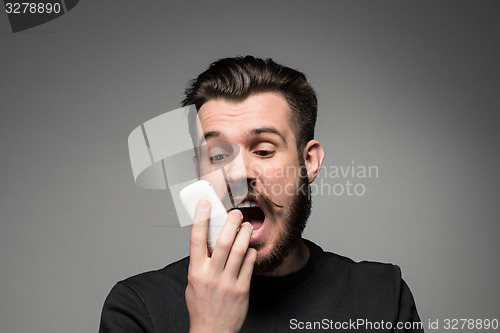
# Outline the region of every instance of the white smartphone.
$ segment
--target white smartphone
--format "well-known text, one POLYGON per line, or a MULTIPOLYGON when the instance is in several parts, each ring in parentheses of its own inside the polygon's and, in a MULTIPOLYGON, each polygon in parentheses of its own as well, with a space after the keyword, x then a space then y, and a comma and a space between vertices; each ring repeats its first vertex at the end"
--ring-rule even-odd
POLYGON ((187 186, 180 191, 180 198, 183 205, 192 220, 194 220, 194 215, 197 203, 202 198, 210 201, 211 205, 211 209, 208 233, 207 236, 207 241, 210 252, 212 253, 217 239, 227 218, 227 213, 222 202, 209 182, 205 180, 200 180, 187 186))

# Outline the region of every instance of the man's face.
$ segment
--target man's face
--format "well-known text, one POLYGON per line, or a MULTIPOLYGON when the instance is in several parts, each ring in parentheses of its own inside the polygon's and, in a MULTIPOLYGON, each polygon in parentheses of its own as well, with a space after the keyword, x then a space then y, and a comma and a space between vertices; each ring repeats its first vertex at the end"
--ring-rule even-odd
POLYGON ((220 99, 210 100, 201 107, 198 114, 208 148, 208 158, 201 158, 202 162, 198 165, 201 177, 210 181, 228 209, 234 205, 242 211, 244 219, 252 224, 254 229, 249 245, 258 250, 257 270, 270 271, 280 264, 292 245, 297 241, 310 210, 310 202, 307 192, 307 177, 299 177, 304 170, 304 164, 297 151, 295 134, 290 125, 290 106, 281 94, 267 92, 253 95, 241 102, 231 102, 220 99), (224 167, 222 162, 230 155, 228 142, 238 153, 238 157, 224 167), (218 167, 224 169, 226 181, 220 178, 210 178, 210 171, 218 167), (222 195, 230 187, 233 203, 222 195))

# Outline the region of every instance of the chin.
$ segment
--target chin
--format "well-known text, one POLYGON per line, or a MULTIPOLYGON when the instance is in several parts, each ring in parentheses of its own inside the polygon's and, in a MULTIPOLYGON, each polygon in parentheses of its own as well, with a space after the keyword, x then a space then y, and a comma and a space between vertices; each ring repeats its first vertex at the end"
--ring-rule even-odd
POLYGON ((265 257, 271 254, 272 253, 273 245, 269 243, 259 242, 260 243, 250 244, 250 246, 248 246, 257 250, 257 261, 260 259, 265 257))

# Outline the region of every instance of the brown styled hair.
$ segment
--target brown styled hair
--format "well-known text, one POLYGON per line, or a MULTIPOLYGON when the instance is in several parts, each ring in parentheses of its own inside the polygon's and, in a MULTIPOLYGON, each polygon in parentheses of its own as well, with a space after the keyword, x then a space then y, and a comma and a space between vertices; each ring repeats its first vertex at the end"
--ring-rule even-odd
POLYGON ((212 99, 223 99, 236 102, 243 101, 251 95, 264 92, 274 92, 281 93, 288 103, 291 109, 290 122, 295 134, 299 156, 307 143, 314 138, 314 131, 317 115, 317 100, 315 91, 307 80, 304 74, 294 69, 278 64, 271 59, 262 59, 251 56, 244 57, 224 58, 211 64, 207 70, 202 73, 195 79, 191 81, 185 91, 186 97, 182 102, 182 106, 195 105, 198 111, 204 103, 212 99))

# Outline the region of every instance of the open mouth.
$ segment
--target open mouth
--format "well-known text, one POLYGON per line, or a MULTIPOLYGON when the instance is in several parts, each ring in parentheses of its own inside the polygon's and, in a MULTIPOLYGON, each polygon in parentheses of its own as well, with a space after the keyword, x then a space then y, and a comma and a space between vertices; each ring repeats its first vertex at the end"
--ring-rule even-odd
POLYGON ((252 224, 254 230, 258 229, 263 225, 265 218, 265 214, 263 210, 259 206, 256 202, 246 199, 231 209, 238 209, 242 212, 243 216, 243 222, 248 222, 252 224))

